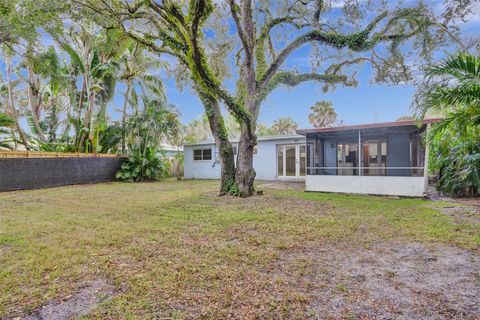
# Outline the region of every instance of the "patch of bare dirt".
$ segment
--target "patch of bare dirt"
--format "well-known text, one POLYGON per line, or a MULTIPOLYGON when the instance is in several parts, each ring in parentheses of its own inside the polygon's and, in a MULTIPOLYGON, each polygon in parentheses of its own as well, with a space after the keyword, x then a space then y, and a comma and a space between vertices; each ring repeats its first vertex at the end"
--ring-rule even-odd
POLYGON ((461 197, 455 198, 449 197, 443 194, 438 190, 434 187, 436 186, 430 184, 427 188, 427 193, 429 197, 430 200, 435 201, 443 201, 460 203, 464 205, 474 207, 479 210, 480 210, 480 197, 461 197))
POLYGON ((323 202, 310 200, 282 197, 269 194, 259 195, 252 196, 248 198, 243 198, 232 196, 219 196, 213 192, 209 192, 204 198, 208 203, 208 205, 219 206, 232 210, 251 211, 259 212, 270 209, 274 209, 280 213, 287 215, 297 215, 300 213, 304 215, 322 215, 327 213, 331 206, 323 202))
POLYGON ((114 286, 105 279, 97 279, 85 283, 79 287, 77 292, 65 297, 61 300, 51 301, 27 315, 11 319, 36 320, 58 320, 69 319, 86 315, 95 308, 95 306, 111 298, 114 294, 114 286))
POLYGON ((304 275, 298 279, 297 287, 301 287, 309 297, 310 305, 309 314, 316 319, 480 319, 480 257, 478 253, 442 245, 425 245, 417 243, 379 243, 366 248, 352 248, 351 244, 337 245, 312 246, 306 249, 285 255, 280 261, 280 272, 286 275, 299 272, 304 275))
POLYGON ((464 206, 457 206, 453 205, 451 206, 445 206, 440 208, 440 212, 441 212, 453 218, 454 222, 458 224, 480 224, 480 207, 464 206))

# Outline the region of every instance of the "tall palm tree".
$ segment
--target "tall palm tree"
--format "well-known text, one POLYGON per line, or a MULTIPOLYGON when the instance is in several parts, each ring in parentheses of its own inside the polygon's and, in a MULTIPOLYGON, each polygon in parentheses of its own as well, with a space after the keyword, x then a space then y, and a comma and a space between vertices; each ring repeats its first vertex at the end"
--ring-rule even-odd
MULTIPOLYGON (((20 124, 20 116, 21 116, 16 97, 19 90, 15 90, 18 86, 20 82, 18 78, 14 80, 12 77, 13 72, 13 52, 7 48, 3 48, 2 52, 5 59, 4 61, 6 66, 6 80, 4 84, 2 84, 2 92, 5 96, 5 100, 6 110, 8 110, 8 113, 15 123, 15 130, 18 134, 21 142, 27 150, 30 150, 30 145, 28 140, 27 135, 23 129, 20 124)), ((17 143, 17 139, 14 137, 15 144, 17 143)))
POLYGON ((129 105, 132 109, 133 114, 138 114, 138 97, 140 94, 136 92, 136 87, 140 87, 144 94, 152 95, 165 98, 165 93, 163 83, 160 77, 152 72, 161 68, 166 67, 166 63, 162 61, 146 55, 144 49, 136 42, 131 41, 122 54, 119 60, 120 70, 119 79, 125 82, 126 87, 124 95, 124 102, 122 112, 122 129, 124 132, 122 138, 122 153, 125 153, 126 122, 129 105), (130 102, 133 98, 133 103, 130 102))
POLYGON ((93 141, 98 133, 98 127, 103 127, 104 125, 98 123, 98 120, 102 121, 102 110, 106 110, 106 104, 113 99, 117 76, 118 68, 118 60, 126 42, 125 38, 114 30, 98 33, 93 25, 87 23, 83 23, 78 26, 74 26, 70 29, 68 39, 58 39, 63 49, 70 56, 72 75, 80 77, 82 83, 76 107, 77 111, 77 118, 70 118, 76 129, 76 144, 79 151, 84 151, 92 150, 93 141))
POLYGON ((336 122, 337 115, 330 101, 320 101, 310 108, 312 112, 309 116, 309 121, 313 126, 317 128, 330 127, 336 122))
POLYGON ((275 134, 282 135, 294 134, 298 126, 296 122, 290 117, 283 117, 285 118, 280 118, 274 121, 272 125, 272 129, 275 134))
MULTIPOLYGON (((7 129, 7 128, 15 126, 15 121, 7 116, 6 114, 0 113, 0 136, 5 135, 10 133, 7 129)), ((12 149, 8 142, 4 141, 5 140, 0 140, 0 148, 3 148, 12 149)))
POLYGON ((61 122, 66 122, 66 119, 61 119, 68 106, 67 92, 68 78, 67 68, 61 63, 58 55, 54 47, 50 46, 47 50, 37 53, 33 52, 34 43, 31 43, 23 63, 27 71, 26 88, 27 103, 30 107, 30 114, 28 118, 30 126, 31 132, 34 133, 41 144, 55 143, 57 139, 57 130, 61 122))
POLYGON ((461 53, 456 56, 452 56, 433 66, 426 68, 426 75, 424 83, 419 90, 413 105, 419 117, 422 118, 431 113, 439 113, 444 116, 444 121, 434 127, 428 138, 431 145, 431 168, 440 173, 439 189, 454 195, 480 195, 480 189, 480 57, 461 53))

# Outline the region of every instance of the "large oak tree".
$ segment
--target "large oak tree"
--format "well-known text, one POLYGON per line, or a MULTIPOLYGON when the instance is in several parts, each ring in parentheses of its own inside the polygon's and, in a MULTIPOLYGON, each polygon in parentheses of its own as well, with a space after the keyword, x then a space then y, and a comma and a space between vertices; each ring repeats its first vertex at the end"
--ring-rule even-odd
POLYGON ((118 28, 156 54, 172 55, 189 72, 193 85, 205 108, 213 135, 219 149, 222 168, 221 193, 228 192, 248 196, 252 194, 255 175, 253 167, 253 149, 257 142, 255 131, 261 105, 272 91, 281 85, 293 87, 308 81, 318 81, 326 91, 338 84, 352 86, 357 85, 356 68, 361 64, 369 63, 374 71, 374 81, 395 83, 409 81, 417 64, 432 58, 432 53, 441 46, 461 45, 455 24, 471 12, 470 1, 447 1, 440 7, 421 2, 376 1, 354 0, 345 1, 309 0, 262 1, 242 0, 228 0, 222 3, 214 3, 208 0, 177 1, 171 0, 156 1, 152 0, 131 1, 109 0, 73 0, 106 27, 118 28), (235 90, 228 90, 226 83, 210 62, 220 52, 209 50, 208 41, 216 37, 216 29, 207 23, 214 12, 223 14, 223 23, 231 27, 235 34, 230 40, 235 45, 228 47, 226 64, 239 76, 235 90), (241 133, 236 164, 221 113, 221 102, 235 116, 241 127, 241 133), (310 49, 310 69, 303 66, 297 68, 287 61, 302 47, 310 49))

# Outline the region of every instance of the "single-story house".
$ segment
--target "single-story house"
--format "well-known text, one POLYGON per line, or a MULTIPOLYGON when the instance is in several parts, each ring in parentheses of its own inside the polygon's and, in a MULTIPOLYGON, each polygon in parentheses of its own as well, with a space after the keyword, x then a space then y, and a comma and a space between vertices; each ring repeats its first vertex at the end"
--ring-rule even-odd
MULTIPOLYGON (((421 197, 426 193, 428 160, 425 156, 428 148, 424 147, 422 138, 429 125, 441 119, 427 119, 420 125, 415 121, 401 121, 348 126, 297 130, 298 135, 263 137, 259 138, 253 161, 258 180, 297 180, 305 181, 307 191, 338 192, 368 194, 411 196, 421 197)), ((214 142, 203 142, 184 146, 184 161, 185 179, 218 179, 220 175, 220 164, 218 160, 218 151, 214 142)), ((232 141, 235 149, 239 141, 232 141)))
MULTIPOLYGON (((253 161, 257 179, 274 181, 275 180, 305 180, 305 137, 301 135, 285 135, 283 136, 277 136, 259 137, 257 145, 254 151, 253 161)), ((184 146, 184 177, 187 179, 220 179, 220 166, 218 150, 214 142, 208 141, 184 146)), ((238 146, 238 140, 232 140, 235 154, 238 146)))

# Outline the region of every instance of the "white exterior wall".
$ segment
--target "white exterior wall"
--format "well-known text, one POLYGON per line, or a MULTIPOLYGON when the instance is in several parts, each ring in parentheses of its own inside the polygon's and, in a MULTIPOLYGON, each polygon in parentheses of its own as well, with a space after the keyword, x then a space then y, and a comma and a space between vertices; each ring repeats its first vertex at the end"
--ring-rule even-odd
MULTIPOLYGON (((215 143, 205 144, 201 143, 196 145, 186 145, 184 148, 184 177, 187 179, 220 179, 220 163, 215 161, 217 156, 215 143), (212 148, 213 159, 205 161, 193 160, 193 150, 208 147, 212 148)), ((253 162, 256 173, 256 179, 271 181, 277 180, 277 146, 286 144, 297 145, 305 145, 305 137, 301 136, 295 136, 291 137, 279 137, 263 140, 259 138, 257 148, 257 152, 253 157, 253 162)), ((233 146, 237 146, 237 142, 232 142, 233 146)), ((299 178, 292 177, 294 180, 299 178)))
POLYGON ((417 197, 423 197, 425 190, 424 177, 410 177, 388 176, 345 176, 323 175, 306 175, 306 191, 337 192, 345 193, 368 194, 417 197))
MULTIPOLYGON (((305 145, 305 137, 299 137, 295 138, 280 139, 270 140, 263 140, 258 141, 257 154, 254 154, 253 160, 254 168, 256 172, 256 179, 262 180, 273 181, 278 179, 277 146, 282 145, 305 145)), ((299 178, 303 180, 305 177, 290 177, 288 178, 281 178, 283 179, 298 180, 299 178)))
POLYGON ((184 146, 184 177, 187 179, 220 179, 220 163, 215 161, 216 153, 216 147, 214 143, 209 144, 205 144, 192 146, 184 146), (212 148, 212 160, 193 160, 193 150, 198 149, 203 149, 206 148, 212 148))

